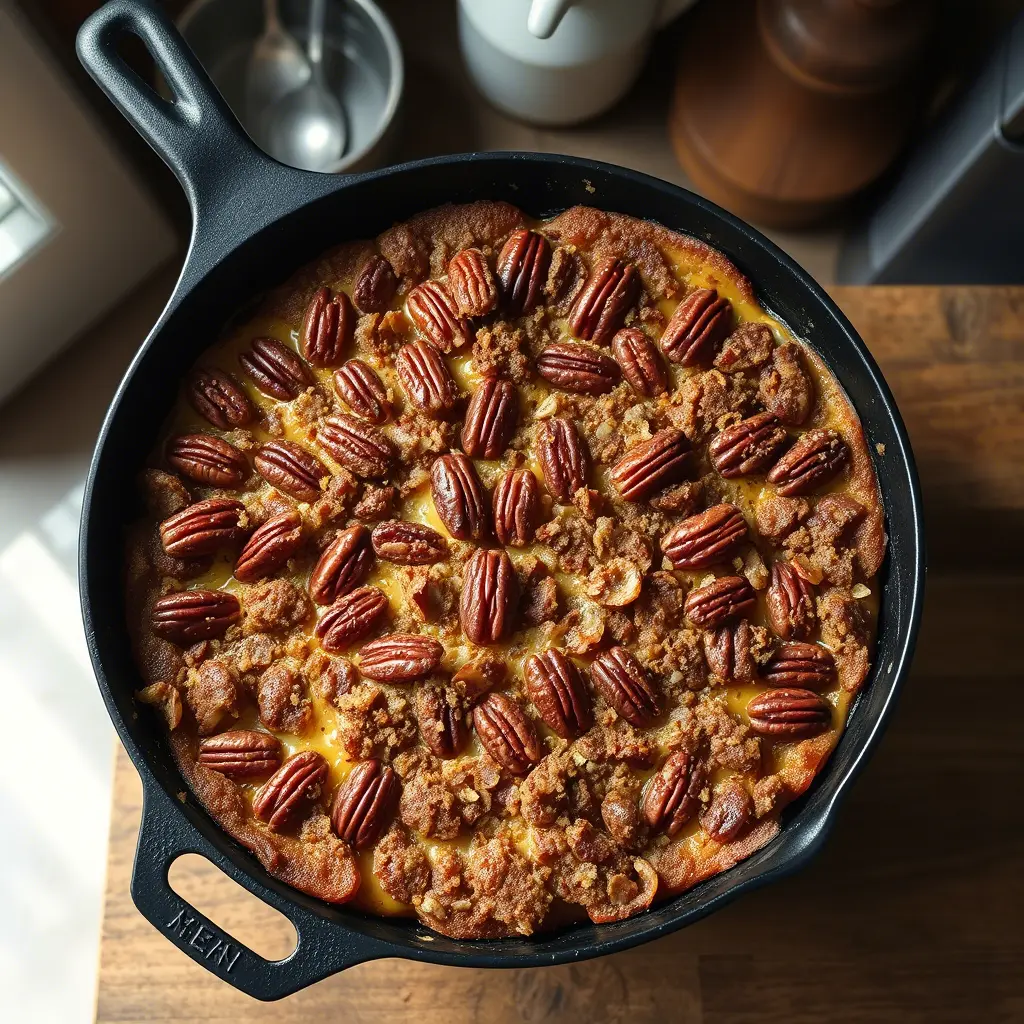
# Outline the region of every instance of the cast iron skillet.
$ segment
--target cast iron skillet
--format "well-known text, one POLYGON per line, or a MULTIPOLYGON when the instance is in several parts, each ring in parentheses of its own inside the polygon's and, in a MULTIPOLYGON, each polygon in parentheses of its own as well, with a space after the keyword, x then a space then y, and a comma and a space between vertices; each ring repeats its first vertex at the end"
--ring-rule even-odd
POLYGON ((523 967, 575 961, 627 948, 693 923, 745 891, 792 872, 820 849, 842 794, 878 740, 910 662, 919 620, 925 567, 918 481, 905 428, 878 368, 845 317, 805 273, 760 234, 705 200, 670 184, 618 167, 561 156, 520 153, 466 154, 427 160, 351 177, 310 174, 278 165, 253 147, 172 25, 149 0, 114 0, 88 19, 77 38, 80 58, 97 83, 178 175, 195 216, 191 245, 175 293, 120 384, 100 434, 85 493, 80 552, 81 593, 86 632, 95 673, 112 720, 143 781, 144 807, 131 890, 140 911, 196 962, 253 997, 275 999, 362 961, 391 956, 464 966, 523 967), (740 865, 630 920, 598 926, 585 924, 527 940, 453 941, 410 920, 380 918, 322 903, 276 881, 191 798, 176 799, 186 788, 155 716, 137 711, 132 692, 141 684, 126 635, 122 567, 125 525, 139 514, 134 481, 188 367, 236 310, 335 242, 373 236, 391 224, 439 203, 505 199, 539 217, 581 202, 649 219, 707 241, 723 251, 755 282, 762 303, 822 353, 859 411, 880 480, 890 536, 875 670, 832 757, 805 797, 787 811, 780 836, 740 865), (284 961, 268 962, 224 933, 168 887, 168 868, 177 855, 198 852, 291 920, 298 934, 298 948, 284 961), (117 42, 127 33, 140 36, 177 97, 167 103, 132 72, 117 54, 117 42))

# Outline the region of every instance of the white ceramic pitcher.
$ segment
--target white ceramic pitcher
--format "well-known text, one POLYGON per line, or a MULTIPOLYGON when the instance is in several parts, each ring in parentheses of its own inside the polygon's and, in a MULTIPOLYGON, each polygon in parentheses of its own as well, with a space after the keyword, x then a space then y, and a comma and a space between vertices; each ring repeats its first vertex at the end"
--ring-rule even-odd
POLYGON ((465 63, 478 88, 493 105, 518 118, 541 125, 565 125, 579 122, 605 111, 629 89, 643 65, 653 33, 692 4, 695 0, 459 0, 459 35, 465 63))

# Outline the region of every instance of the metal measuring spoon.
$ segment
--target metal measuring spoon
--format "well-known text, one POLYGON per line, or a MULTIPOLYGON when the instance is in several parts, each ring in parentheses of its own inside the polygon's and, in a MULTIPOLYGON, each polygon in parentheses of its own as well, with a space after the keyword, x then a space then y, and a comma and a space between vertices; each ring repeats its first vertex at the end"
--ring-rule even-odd
POLYGON ((279 17, 278 0, 264 0, 264 30, 251 52, 246 69, 244 115, 246 128, 257 143, 266 148, 266 133, 264 129, 268 112, 287 94, 298 90, 311 79, 312 69, 298 42, 285 29, 279 17))
POLYGON ((308 57, 310 75, 305 84, 281 97, 269 110, 265 119, 267 151, 277 159, 292 166, 315 171, 325 170, 342 158, 347 142, 347 127, 342 107, 325 82, 323 72, 323 41, 326 0, 311 0, 308 57))

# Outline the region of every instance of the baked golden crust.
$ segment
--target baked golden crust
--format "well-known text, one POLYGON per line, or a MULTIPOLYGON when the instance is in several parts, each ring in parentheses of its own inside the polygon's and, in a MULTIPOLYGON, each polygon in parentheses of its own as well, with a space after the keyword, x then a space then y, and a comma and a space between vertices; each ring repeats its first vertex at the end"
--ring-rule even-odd
POLYGON ((438 932, 466 939, 530 933, 584 913, 597 923, 624 918, 739 862, 778 834, 781 808, 805 790, 836 744, 851 702, 870 671, 885 534, 877 483, 859 419, 819 355, 761 309, 751 285, 723 255, 702 242, 626 216, 578 206, 538 225, 509 204, 486 202, 429 210, 367 242, 344 243, 299 271, 199 359, 206 377, 191 376, 142 480, 150 512, 127 537, 128 622, 145 685, 138 698, 164 712, 177 762, 197 799, 275 875, 307 893, 383 913, 414 914, 438 932), (244 541, 246 573, 231 574, 244 541))

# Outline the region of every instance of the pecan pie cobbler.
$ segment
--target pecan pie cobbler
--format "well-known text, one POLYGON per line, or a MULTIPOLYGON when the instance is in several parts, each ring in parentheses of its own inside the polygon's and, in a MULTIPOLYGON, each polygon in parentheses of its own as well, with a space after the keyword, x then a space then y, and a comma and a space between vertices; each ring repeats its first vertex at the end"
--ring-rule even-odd
POLYGON ((149 511, 128 538, 128 613, 144 684, 137 697, 164 715, 179 766, 204 807, 273 874, 309 894, 383 914, 409 914, 447 936, 477 938, 523 935, 586 915, 596 923, 622 919, 737 863, 777 835, 781 808, 805 790, 836 744, 852 700, 870 671, 885 534, 876 480, 858 419, 824 362, 760 307, 750 284, 717 250, 654 224, 582 207, 537 224, 511 205, 488 202, 429 211, 366 242, 346 243, 305 268, 206 351, 191 372, 142 480, 149 511))

